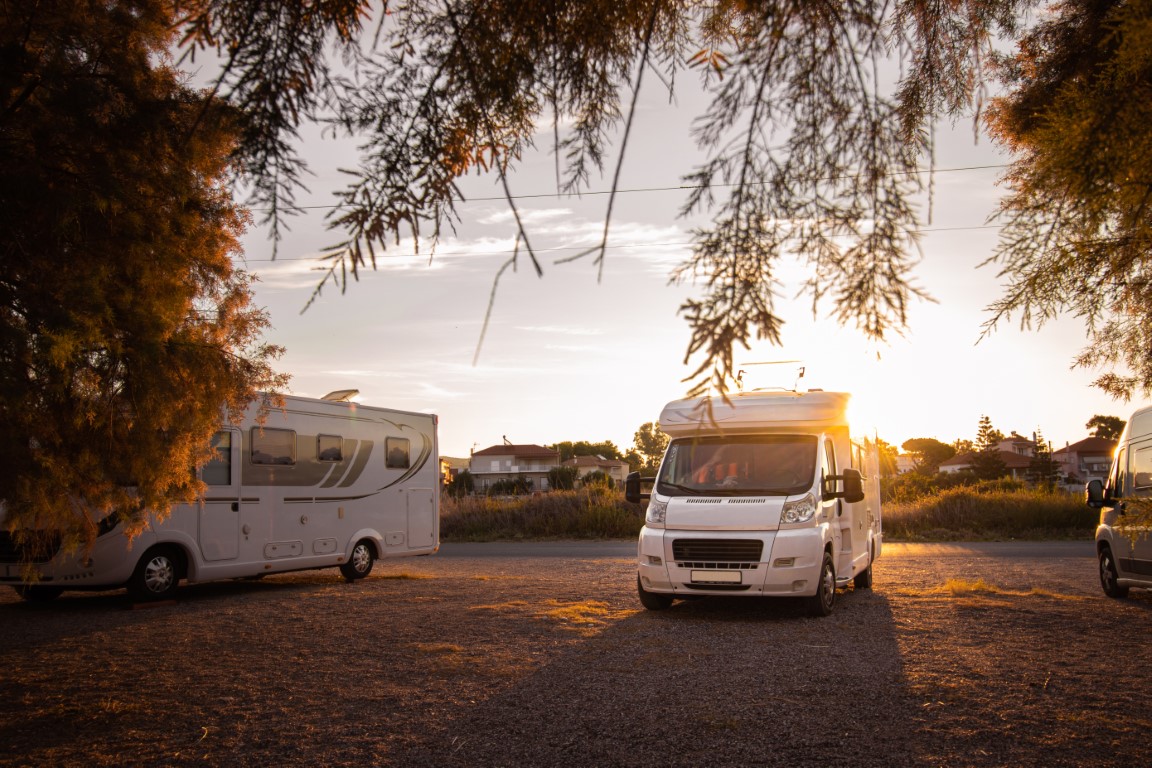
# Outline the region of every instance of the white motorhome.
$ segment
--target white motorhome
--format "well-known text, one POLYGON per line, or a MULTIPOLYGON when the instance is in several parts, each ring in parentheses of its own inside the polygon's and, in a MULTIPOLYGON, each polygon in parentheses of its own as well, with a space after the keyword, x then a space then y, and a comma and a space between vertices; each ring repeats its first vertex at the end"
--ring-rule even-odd
POLYGON ((53 599, 64 590, 127 588, 138 600, 172 597, 181 578, 191 582, 254 577, 294 570, 339 567, 348 581, 367 576, 377 558, 432 554, 438 550, 440 487, 436 416, 367 406, 340 399, 351 391, 333 393, 324 399, 285 396, 283 408, 272 408, 263 424, 257 423, 257 405, 252 405, 239 425, 222 427, 213 438, 215 456, 199 472, 208 489, 195 504, 175 505, 166 519, 152 522, 131 542, 114 522, 105 526, 90 551, 76 555, 54 554, 32 564, 39 577, 29 582, 24 559, 9 541, 0 551, 0 582, 10 583, 25 599, 53 599))
POLYGON ((828 615, 833 609, 836 588, 853 581, 858 589, 872 586, 872 566, 882 547, 878 454, 875 443, 851 438, 847 416, 848 394, 831 392, 752 391, 733 395, 728 403, 719 398, 678 400, 665 406, 658 425, 671 439, 649 495, 641 493, 641 478, 633 472, 625 486, 630 501, 649 498, 644 527, 639 535, 637 587, 641 603, 652 611, 669 607, 675 599, 706 595, 782 597, 803 597, 812 615, 828 615))
POLYGON ((1126 597, 1131 587, 1152 589, 1152 406, 1134 411, 1122 432, 1106 484, 1096 479, 1086 485, 1087 502, 1090 507, 1100 510, 1100 518, 1095 537, 1101 586, 1107 596, 1117 598, 1126 597))

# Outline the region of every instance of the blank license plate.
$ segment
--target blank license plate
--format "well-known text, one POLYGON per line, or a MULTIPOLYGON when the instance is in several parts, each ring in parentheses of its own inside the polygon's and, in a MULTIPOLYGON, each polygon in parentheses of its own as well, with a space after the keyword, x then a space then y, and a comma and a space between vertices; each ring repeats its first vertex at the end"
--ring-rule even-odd
POLYGON ((721 571, 693 570, 691 573, 691 582, 696 583, 741 583, 742 579, 741 571, 721 571))

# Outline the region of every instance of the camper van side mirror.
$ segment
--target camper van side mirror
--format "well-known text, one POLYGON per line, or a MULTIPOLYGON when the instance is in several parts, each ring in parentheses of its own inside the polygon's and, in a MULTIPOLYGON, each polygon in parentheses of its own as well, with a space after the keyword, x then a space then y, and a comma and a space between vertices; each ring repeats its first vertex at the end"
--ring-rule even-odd
POLYGON ((1091 508, 1098 509, 1103 507, 1107 501, 1102 480, 1097 479, 1093 479, 1086 484, 1085 492, 1087 505, 1091 508))
POLYGON ((857 503, 864 500, 865 496, 863 486, 862 475, 858 470, 852 469, 845 469, 842 476, 843 484, 842 496, 847 503, 857 503))
POLYGON ((631 503, 639 503, 644 500, 649 498, 650 494, 641 493, 641 485, 642 479, 639 472, 631 472, 626 476, 624 485, 625 489, 625 499, 631 503))

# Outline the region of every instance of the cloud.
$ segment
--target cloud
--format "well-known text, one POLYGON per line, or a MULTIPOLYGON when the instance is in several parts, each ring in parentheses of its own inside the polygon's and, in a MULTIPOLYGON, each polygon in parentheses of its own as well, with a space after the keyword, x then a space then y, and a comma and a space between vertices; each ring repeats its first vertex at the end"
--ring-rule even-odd
POLYGON ((602 335, 603 331, 599 329, 590 328, 583 326, 562 326, 550 325, 548 326, 515 326, 516 330, 537 333, 546 333, 579 336, 591 336, 602 335))

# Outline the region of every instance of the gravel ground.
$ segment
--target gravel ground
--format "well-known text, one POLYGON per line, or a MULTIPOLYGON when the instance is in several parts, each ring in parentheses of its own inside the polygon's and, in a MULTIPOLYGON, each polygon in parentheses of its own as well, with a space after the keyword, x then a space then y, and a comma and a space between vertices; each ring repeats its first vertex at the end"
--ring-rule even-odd
POLYGON ((833 617, 812 620, 790 601, 711 599, 681 603, 661 613, 644 612, 635 600, 633 563, 627 558, 438 556, 378 563, 370 579, 349 585, 325 570, 184 588, 177 603, 135 609, 122 593, 74 594, 47 605, 22 604, 9 589, 0 594, 0 765, 36 765, 625 766, 777 765, 932 766, 1143 766, 1152 760, 1152 595, 1136 592, 1126 601, 1108 600, 1098 590, 1091 550, 1040 558, 960 545, 889 545, 877 564, 874 590, 841 590, 833 617))

